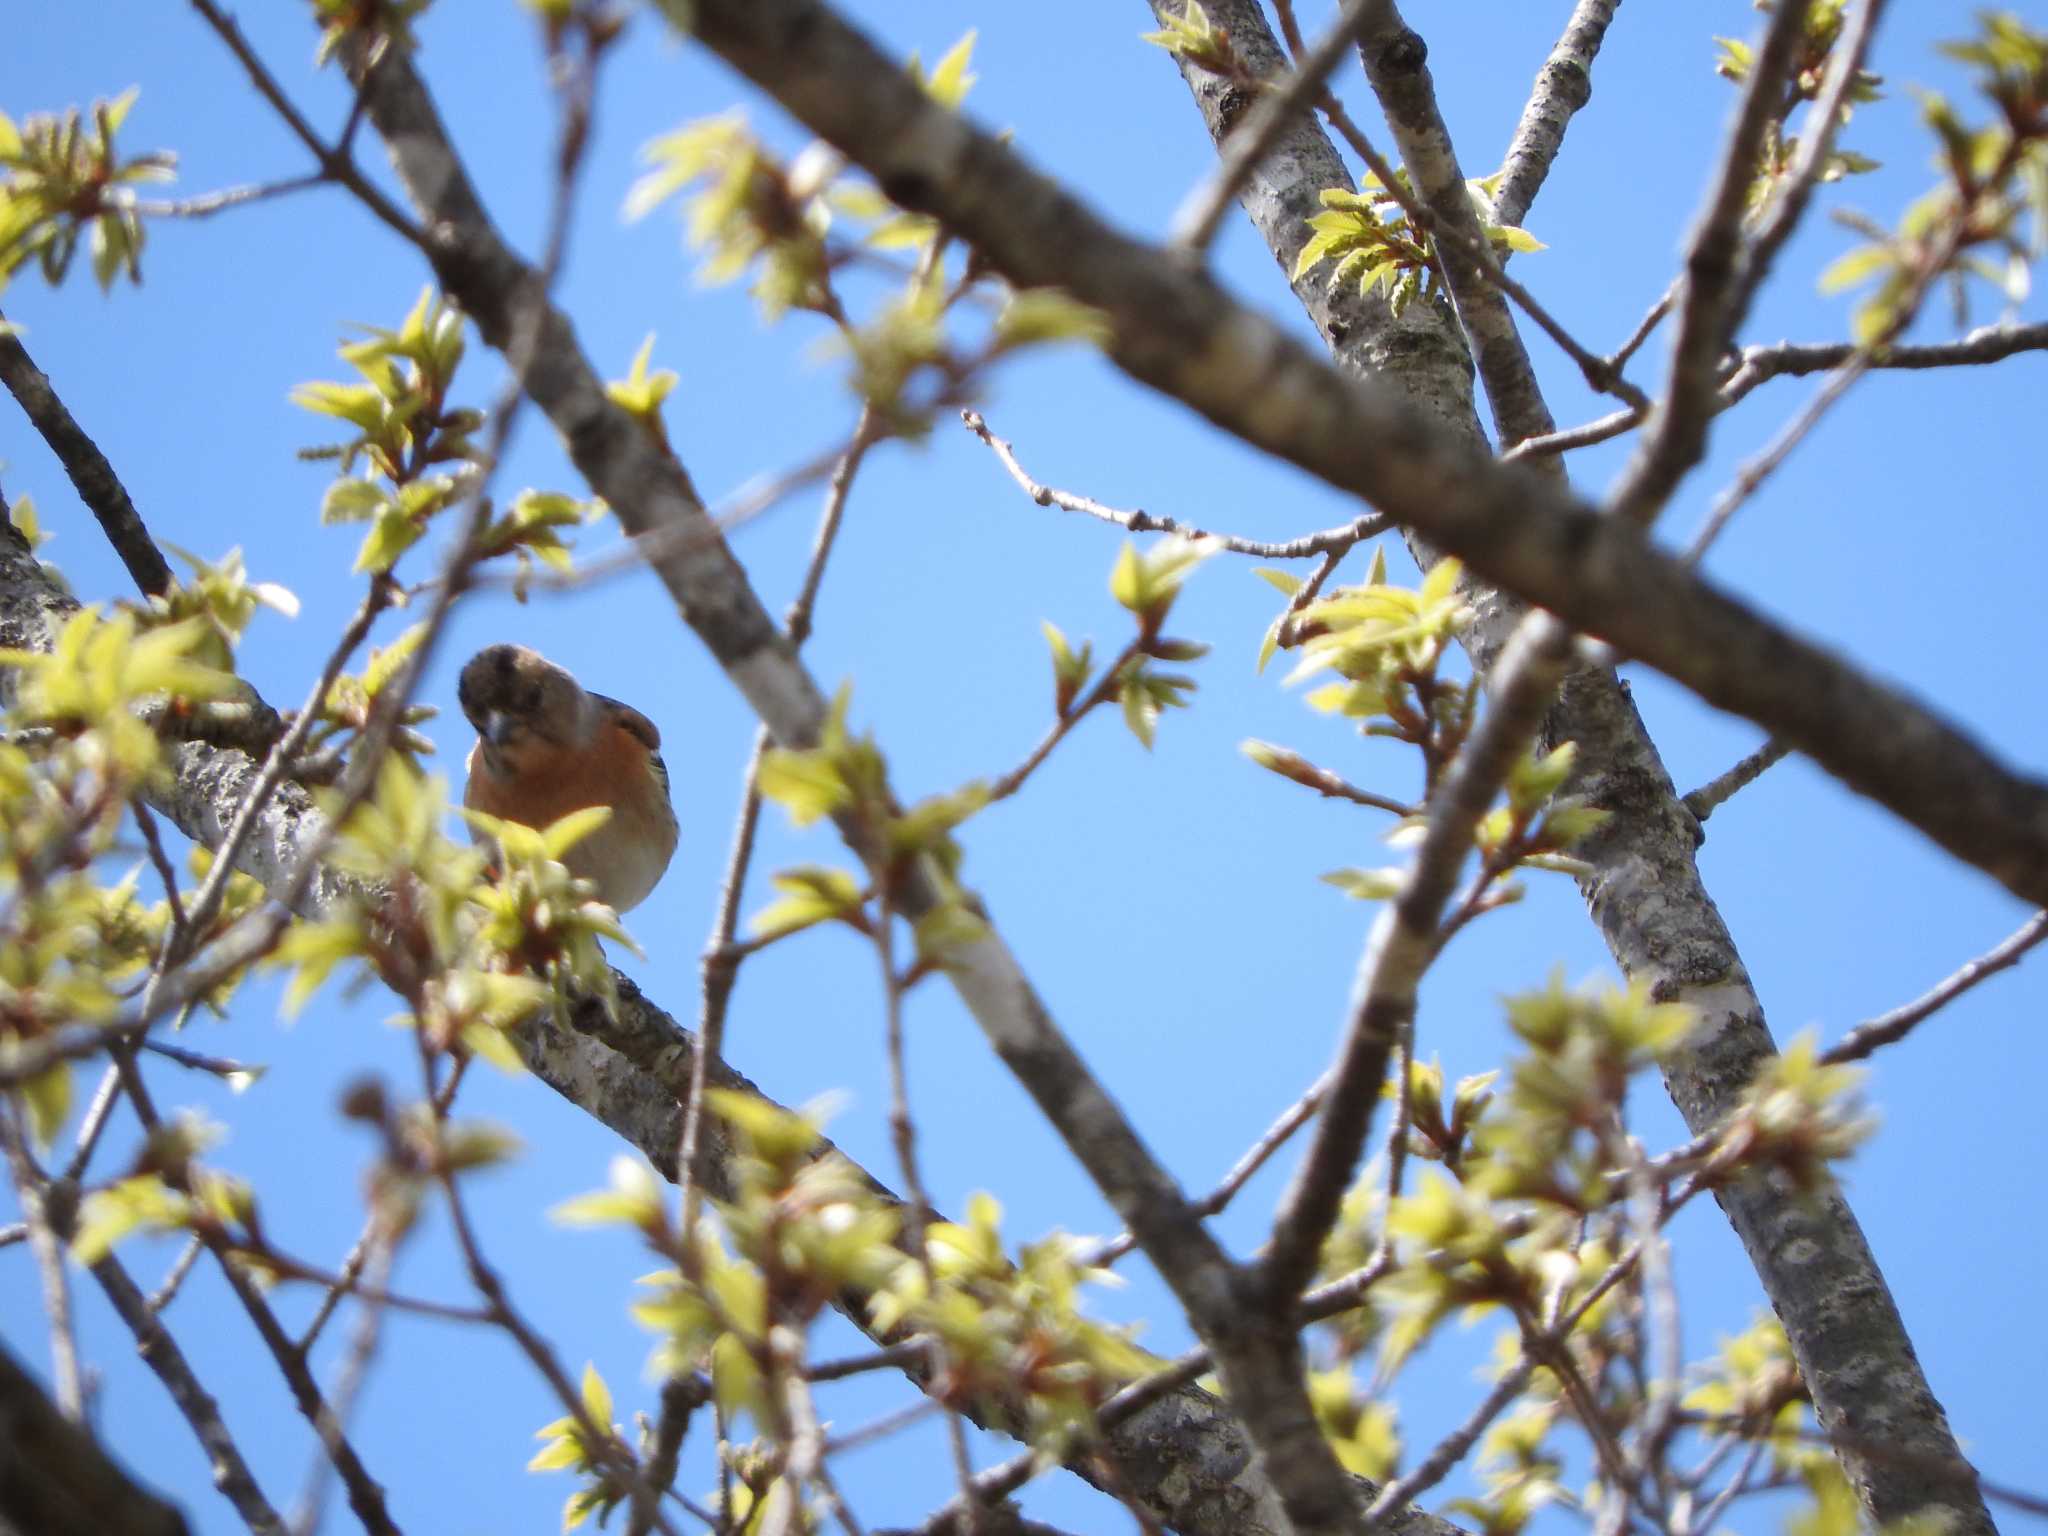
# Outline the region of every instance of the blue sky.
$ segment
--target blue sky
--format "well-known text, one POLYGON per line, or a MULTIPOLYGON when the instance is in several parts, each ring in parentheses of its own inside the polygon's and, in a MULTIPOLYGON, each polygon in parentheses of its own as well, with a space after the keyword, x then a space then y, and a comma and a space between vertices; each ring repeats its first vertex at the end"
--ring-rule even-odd
MULTIPOLYGON (((967 870, 1058 1019, 1165 1162, 1204 1189, 1326 1062, 1369 912, 1315 880, 1333 866, 1385 863, 1380 817, 1315 799, 1246 763, 1241 739, 1279 740, 1391 794, 1413 789, 1413 764, 1315 714, 1252 663, 1274 594, 1229 557, 1195 576, 1172 628, 1213 644, 1193 711, 1168 717, 1149 755, 1106 713, 1065 743, 1027 793, 969 826, 967 870)), ((333 349, 351 322, 396 323, 427 280, 421 260, 338 192, 322 191, 152 232, 142 290, 16 281, 5 308, 161 539, 212 557, 239 544, 253 573, 301 596, 298 620, 258 617, 240 662, 274 704, 296 703, 358 594, 352 530, 317 526, 327 469, 293 456, 328 433, 285 398, 300 381, 341 376, 333 349)), ((1967 373, 1881 377, 1864 383, 1740 516, 1708 560, 1714 576, 1938 706, 2017 763, 2048 765, 2037 687, 2044 530, 2037 448, 2044 370, 2038 355, 1967 373)), ((1029 504, 967 433, 942 420, 927 445, 883 447, 859 479, 807 658, 827 686, 847 678, 906 795, 1004 771, 1038 739, 1051 704, 1041 619, 1113 648, 1125 631, 1107 590, 1115 530, 1029 504)), ((1970 995, 1876 1064, 1869 1086, 1885 1128, 1846 1171, 1848 1189, 1957 1431, 1992 1478, 2038 1482, 2038 1384, 2048 1366, 2039 1281, 2043 961, 1970 995)), ((741 288, 703 289, 669 212, 629 226, 618 211, 649 137, 733 105, 788 152, 805 136, 714 62, 640 14, 608 70, 561 296, 591 357, 616 376, 648 333, 682 380, 667 409, 671 439, 709 497, 808 459, 850 430, 854 401, 806 320, 765 328, 741 288)), ((1789 762, 1714 817, 1702 865, 1781 1039, 1811 1027, 1826 1039, 1922 990, 2024 920, 2016 901, 1810 768, 1789 762)), ((1623 9, 1595 69, 1595 90, 1527 224, 1550 248, 1516 271, 1590 346, 1613 347, 1665 285, 1734 93, 1711 73, 1712 33, 1749 33, 1755 12, 1721 3, 1623 9)), ((933 57, 978 26, 972 111, 1127 227, 1158 236, 1212 151, 1141 5, 847 0, 893 51, 933 57)), ((519 607, 501 593, 465 603, 428 692, 444 769, 457 772, 468 734, 453 706, 458 659, 496 639, 524 640, 652 716, 664 732, 684 839, 667 881, 628 922, 649 956, 623 964, 671 1012, 688 1017, 752 727, 745 709, 645 573, 519 607)), ((412 1054, 379 995, 329 993, 288 1028, 259 984, 229 1025, 197 1024, 192 1045, 272 1067, 243 1100, 153 1062, 158 1094, 231 1123, 220 1163, 253 1179, 281 1244, 333 1264, 354 1236, 371 1145, 335 1112, 338 1086, 366 1070, 409 1084, 412 1054)), ((1282 538, 1352 518, 1357 507, 1070 350, 1004 368, 981 404, 1043 481, 1253 537, 1282 538)), ((408 1531, 549 1530, 568 1483, 523 1473, 533 1430, 560 1411, 503 1339, 394 1317, 355 1434, 408 1531)), ((0 54, 0 107, 16 117, 141 86, 125 145, 178 151, 182 193, 300 173, 304 157, 191 12, 118 0, 46 10, 0 54)), ((555 1229, 546 1209, 604 1181, 612 1138, 537 1084, 477 1073, 463 1107, 519 1129, 524 1158, 473 1187, 486 1244, 565 1360, 597 1362, 626 1412, 649 1406, 645 1337, 624 1316, 644 1256, 621 1237, 555 1229)), ((1112 1229, 1109 1213, 947 992, 917 990, 907 1019, 925 1176, 941 1207, 996 1192, 1012 1239, 1112 1229)), ((853 935, 824 931, 763 954, 742 973, 727 1043, 731 1060, 786 1103, 845 1090, 832 1133, 865 1165, 893 1177, 874 959, 853 935)), ((530 252, 544 220, 552 127, 532 25, 511 0, 440 0, 423 23, 421 66, 501 228, 530 252)), ((1499 1060, 1503 993, 1612 971, 1575 892, 1560 879, 1460 938, 1423 992, 1420 1045, 1460 1075, 1499 1060)), ((1468 175, 1491 170, 1568 7, 1491 1, 1442 17, 1414 8, 1468 175)), ((294 1499, 313 1445, 218 1279, 201 1268, 169 1316, 276 1503, 294 1499)), ((205 1532, 237 1529, 187 1432, 88 1282, 80 1304, 103 1434, 205 1532)), ((1893 87, 1848 138, 1886 169, 1823 196, 1891 221, 1932 175, 1904 81, 1962 89, 1931 43, 1968 29, 1969 6, 1893 7, 1874 62, 1893 87)), ((0 485, 33 495, 58 539, 46 552, 88 600, 130 590, 45 448, 10 406, 0 410, 0 485)), ((1716 1211, 1694 1208, 1675 1227, 1689 1348, 1701 1355, 1762 1303, 1752 1273, 1716 1211)), ((1744 339, 1837 339, 1847 315, 1812 279, 1851 237, 1817 216, 1786 253, 1744 339)), ((869 1523, 910 1523, 946 1495, 940 1442, 931 1427, 847 1459, 843 1483, 869 1523)), ((1632 668, 1637 696, 1681 790, 1728 767, 1760 734, 1632 668)), ((1717 426, 1710 463, 1666 513, 1665 535, 1684 540, 1735 466, 1794 410, 1811 384, 1779 381, 1717 426)), ((1489 1332, 1450 1336, 1403 1379, 1403 1428, 1418 1448, 1463 1416, 1489 1332)), ((297 100, 330 129, 346 108, 338 79, 315 71, 304 7, 248 5, 242 23, 297 100)), ((806 495, 741 529, 734 547, 772 607, 793 594, 816 510, 806 495)), ((1215 257, 1236 292, 1288 324, 1304 324, 1264 248, 1233 221, 1215 257)), ((48 1357, 27 1253, 0 1251, 0 1334, 40 1370, 48 1357)), ((1138 1262, 1099 1306, 1166 1353, 1187 1342, 1160 1287, 1138 1262)), ((833 838, 769 815, 747 907, 765 905, 767 870, 838 857, 833 838)), ((401 1288, 460 1301, 467 1289, 438 1218, 404 1252, 401 1288)), ((579 489, 546 424, 527 416, 500 484, 579 489)), ((1041 1517, 1093 1530, 1128 1518, 1058 1475, 1026 1500, 1041 1517)), ((1562 423, 1605 410, 1539 337, 1531 348, 1562 423)), ((1270 1215, 1280 1173, 1255 1181, 1220 1225, 1246 1251, 1270 1215)), ((868 1382, 826 1399, 842 1429, 902 1399, 903 1388, 868 1382)), ((1648 1084, 1637 1123, 1653 1148, 1679 1138, 1677 1116, 1648 1084)), ((1615 444, 1572 458, 1573 483, 1596 495, 1621 464, 1615 444)), ((129 1255, 146 1283, 175 1250, 143 1241, 129 1255)), ((467 394, 487 402, 498 376, 476 347, 467 394)), ((1370 100, 1354 70, 1338 81, 1371 131, 1370 100)), ((1658 379, 1660 336, 1635 371, 1658 379)))

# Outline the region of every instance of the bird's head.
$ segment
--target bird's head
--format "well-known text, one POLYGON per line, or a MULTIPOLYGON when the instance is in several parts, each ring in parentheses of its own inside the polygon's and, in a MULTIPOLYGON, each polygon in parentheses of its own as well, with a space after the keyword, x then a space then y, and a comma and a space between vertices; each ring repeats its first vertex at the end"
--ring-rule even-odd
POLYGON ((593 723, 595 704, 570 673, 527 647, 497 643, 480 651, 462 668, 457 695, 464 714, 494 758, 517 758, 522 752, 574 745, 587 738, 593 723))

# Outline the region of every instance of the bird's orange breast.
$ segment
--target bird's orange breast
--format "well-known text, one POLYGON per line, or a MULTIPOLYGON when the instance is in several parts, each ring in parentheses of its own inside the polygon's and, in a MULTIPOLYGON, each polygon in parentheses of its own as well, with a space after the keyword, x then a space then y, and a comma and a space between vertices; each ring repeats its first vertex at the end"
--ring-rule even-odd
POLYGON ((677 825, 665 783, 643 738, 614 720, 601 725, 589 744, 575 747, 529 741, 507 756, 508 773, 492 773, 481 742, 470 753, 464 805, 487 814, 539 829, 590 805, 610 807, 611 820, 570 849, 564 861, 571 872, 594 883, 600 900, 622 912, 642 901, 661 877, 677 843, 677 825))

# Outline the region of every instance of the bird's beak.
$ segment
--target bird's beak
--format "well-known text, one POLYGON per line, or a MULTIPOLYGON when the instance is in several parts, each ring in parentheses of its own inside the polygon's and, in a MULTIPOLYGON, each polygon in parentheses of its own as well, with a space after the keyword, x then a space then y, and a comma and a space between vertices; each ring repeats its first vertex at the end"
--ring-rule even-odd
POLYGON ((504 747, 518 729, 518 721, 511 715, 501 710, 486 710, 481 723, 480 734, 488 744, 494 747, 504 747))

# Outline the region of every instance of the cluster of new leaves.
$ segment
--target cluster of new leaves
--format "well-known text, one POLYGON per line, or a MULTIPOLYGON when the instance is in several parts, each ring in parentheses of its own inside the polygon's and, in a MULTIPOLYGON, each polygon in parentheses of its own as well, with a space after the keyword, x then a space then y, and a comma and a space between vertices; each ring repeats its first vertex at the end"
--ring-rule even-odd
POLYGON ((221 671, 233 671, 235 648, 259 608, 268 608, 289 618, 297 615, 300 603, 292 592, 278 583, 250 581, 240 548, 232 548, 215 564, 171 545, 170 551, 191 569, 191 576, 134 606, 145 628, 195 621, 199 631, 192 658, 221 671))
POLYGON ((408 54, 418 46, 411 24, 430 6, 433 0, 312 0, 312 14, 321 34, 316 52, 316 62, 325 65, 352 36, 371 39, 380 47, 394 47, 408 54))
POLYGON ((0 651, 0 667, 14 670, 13 738, 0 742, 0 1049, 0 1080, 22 1086, 36 1136, 46 1140, 61 1125, 71 1101, 70 1061, 61 1058, 34 1066, 42 1044, 71 1025, 110 1025, 121 1018, 163 942, 169 913, 138 901, 134 876, 104 888, 95 877, 95 863, 112 851, 131 797, 155 782, 163 769, 163 745, 136 713, 139 706, 192 705, 232 695, 234 678, 197 658, 209 635, 197 617, 145 630, 130 612, 106 617, 87 609, 67 620, 51 653, 0 651))
MULTIPOLYGON (((1481 1496, 1455 1501, 1445 1512, 1484 1532, 1516 1536, 1546 1504, 1598 1508, 1603 1484, 1572 1492, 1553 1433, 1575 1418, 1596 1441, 1670 1435, 1676 1420, 1650 1412, 1659 1386, 1651 1366, 1643 1247, 1680 1204, 1728 1179, 1775 1167, 1807 1181, 1850 1151, 1867 1123, 1855 1099, 1853 1074, 1815 1066, 1810 1047, 1795 1043, 1782 1069, 1767 1069, 1717 1135, 1677 1156, 1648 1161, 1625 1132, 1624 1109, 1630 1082, 1684 1046, 1696 1020, 1688 1008, 1653 1002, 1641 987, 1570 991, 1555 979, 1543 990, 1508 1000, 1507 1021, 1522 1047, 1504 1070, 1448 1084, 1437 1062, 1412 1062, 1388 1095, 1406 1094, 1397 1157, 1428 1164, 1416 1189, 1388 1188, 1386 1165, 1374 1164, 1349 1194, 1321 1260, 1324 1279, 1364 1283, 1360 1305, 1326 1324, 1335 1361, 1314 1383, 1319 1416, 1349 1466, 1380 1478, 1397 1472, 1401 1445, 1391 1415, 1379 1409, 1387 1382, 1447 1319, 1505 1314, 1513 1324, 1499 1339, 1499 1372, 1523 1371, 1519 1398, 1480 1441, 1481 1496), (1363 1398, 1353 1380, 1353 1362, 1370 1350, 1377 1353, 1375 1389, 1363 1398)), ((1683 1402, 1685 1423, 1709 1443, 1769 1440, 1784 1480, 1805 1483, 1818 1519, 1835 1506, 1833 1457, 1803 1439, 1805 1393, 1775 1322, 1730 1342, 1683 1402)), ((1595 1458, 1605 1479, 1618 1463, 1595 1458)))
POLYGON ((137 284, 144 231, 133 190, 134 185, 172 179, 175 155, 157 151, 124 160, 116 152, 115 137, 139 93, 133 88, 112 101, 95 101, 89 116, 72 107, 60 116, 32 114, 18 124, 0 112, 0 290, 14 271, 31 259, 39 259, 46 279, 54 285, 65 277, 82 232, 88 236, 94 275, 105 290, 123 270, 137 284))
POLYGON ((1114 1275, 1082 1260, 1083 1244, 1061 1233, 1022 1247, 1014 1263, 1006 1255, 999 1230, 1000 1206, 983 1193, 971 1199, 966 1223, 932 1223, 925 1228, 925 1262, 900 1262, 871 1303, 871 1321, 883 1333, 917 1332, 938 1340, 937 1369, 928 1390, 942 1401, 959 1408, 1000 1401, 1022 1404, 1024 1439, 1050 1456, 1061 1457, 1093 1432, 1094 1412, 1113 1389, 1161 1363, 1136 1348, 1127 1335, 1087 1321, 1078 1310, 1078 1290, 1085 1283, 1112 1283, 1114 1275))
MULTIPOLYGON (((1388 583, 1383 555, 1376 550, 1365 584, 1338 590, 1283 614, 1269 629, 1259 654, 1262 667, 1284 641, 1304 652, 1288 682, 1338 674, 1306 696, 1313 709, 1359 720, 1362 735, 1400 740, 1417 748, 1423 760, 1425 789, 1432 790, 1470 731, 1479 697, 1476 681, 1454 682, 1442 676, 1443 663, 1472 615, 1456 591, 1460 566, 1446 559, 1429 571, 1418 589, 1388 583)), ((1520 895, 1513 885, 1486 889, 1517 866, 1573 872, 1580 867, 1566 852, 1604 820, 1603 813, 1559 792, 1571 773, 1575 750, 1568 743, 1547 754, 1524 757, 1505 785, 1505 802, 1482 819, 1474 836, 1483 864, 1474 904, 1496 906, 1520 895)), ((1343 781, 1296 752, 1261 741, 1248 741, 1242 749, 1259 766, 1325 795, 1343 781)), ((1405 873, 1392 868, 1335 870, 1324 879, 1360 900, 1390 899, 1400 891, 1405 873)), ((1302 583, 1285 573, 1264 569, 1259 574, 1293 599, 1302 583)), ((1413 811, 1395 829, 1396 840, 1419 836, 1425 818, 1413 811)))
POLYGON ((1112 597, 1135 618, 1138 633, 1100 677, 1095 672, 1092 640, 1074 648, 1060 629, 1048 621, 1042 625, 1053 657, 1055 728, 1069 728, 1097 705, 1116 700, 1128 728, 1148 750, 1154 743, 1159 718, 1165 710, 1186 707, 1188 695, 1199 685, 1184 673, 1162 672, 1155 663, 1186 664, 1208 654, 1207 644, 1164 636, 1164 624, 1189 575, 1219 547, 1215 541, 1174 535, 1143 551, 1128 542, 1121 548, 1109 582, 1112 597))
MULTIPOLYGON (((1768 120, 1757 173, 1748 190, 1747 211, 1752 219, 1768 206, 1795 162, 1800 140, 1784 131, 1789 114, 1802 102, 1813 103, 1819 97, 1830 61, 1844 33, 1848 0, 1818 0, 1806 10, 1802 38, 1783 102, 1768 120)), ((1746 83, 1754 66, 1754 49, 1744 40, 1724 36, 1714 39, 1721 49, 1715 72, 1738 86, 1746 83)), ((1852 151, 1832 149, 1819 169, 1819 179, 1826 183, 1877 170, 1880 163, 1852 151)), ((1849 83, 1841 110, 1843 124, 1848 123, 1854 106, 1880 99, 1881 77, 1859 68, 1849 83)), ((1809 117, 1808 132, 1820 129, 1809 117)))
MULTIPOLYGON (((340 672, 316 707, 317 720, 309 727, 302 762, 309 765, 337 759, 343 748, 362 737, 392 687, 398 683, 411 656, 425 636, 425 628, 415 624, 383 648, 373 648, 360 676, 340 672)), ((432 741, 413 728, 436 716, 434 707, 410 702, 398 714, 389 749, 414 761, 435 751, 432 741)))
MULTIPOLYGON (((883 434, 922 437, 939 409, 969 401, 974 378, 989 362, 1021 347, 1066 339, 1102 343, 1107 333, 1100 314, 1054 292, 1010 293, 980 343, 966 349, 948 333, 948 319, 958 303, 984 276, 972 259, 959 282, 948 281, 940 227, 928 217, 898 210, 871 184, 848 176, 845 159, 820 141, 785 163, 752 132, 741 114, 699 120, 650 143, 642 154, 652 167, 630 191, 625 211, 635 219, 685 192, 689 243, 705 253, 699 276, 712 284, 754 273, 753 292, 770 320, 796 309, 829 317, 853 362, 852 384, 883 434), (863 321, 854 320, 835 285, 835 275, 850 263, 898 249, 915 252, 918 260, 902 287, 863 321)), ((956 111, 975 80, 969 69, 974 39, 971 31, 927 72, 914 54, 907 69, 934 101, 956 111)))
POLYGON ((1919 92, 1923 119, 1939 141, 1935 164, 1943 181, 1908 208, 1895 231, 1855 213, 1837 216, 1869 241, 1838 258, 1821 276, 1823 292, 1876 285, 1853 312, 1853 334, 1860 345, 1881 347, 1896 338, 1914 316, 1923 297, 1938 280, 1950 284, 1958 324, 1966 323, 1970 278, 1981 279, 2016 307, 2030 292, 2031 266, 2048 248, 2048 35, 2010 13, 1985 13, 1978 38, 1943 45, 1943 51, 1977 71, 1977 88, 1992 109, 1988 121, 1971 125, 1945 97, 1930 91, 1919 92))
POLYGON ((1227 29, 1216 24, 1198 0, 1184 0, 1181 14, 1166 18, 1162 30, 1141 34, 1141 40, 1159 47, 1174 57, 1215 74, 1235 77, 1246 73, 1236 55, 1227 29))
MULTIPOLYGON (((1383 1217, 1398 1263, 1373 1296, 1385 1324, 1380 1339, 1383 1372, 1395 1368, 1448 1317, 1503 1308, 1520 1322, 1563 1318, 1571 1305, 1584 1301, 1624 1242, 1623 1188, 1612 1174, 1622 1154, 1621 1108, 1629 1080, 1678 1045, 1694 1020, 1686 1008, 1651 1003, 1641 989, 1570 992, 1554 980, 1546 991, 1509 1000, 1509 1022, 1527 1049, 1509 1066, 1505 1093, 1462 1085, 1465 1109, 1449 1140, 1437 1143, 1438 1127, 1425 1119, 1410 1123, 1410 1148, 1434 1159, 1416 1191, 1395 1196, 1383 1217)), ((1587 1327, 1598 1327, 1598 1307, 1588 1310, 1587 1327)))
POLYGON ((512 1072, 522 1067, 505 1033, 544 1007, 564 1018, 573 988, 609 999, 613 981, 598 940, 629 942, 614 913, 558 860, 606 819, 605 808, 586 808, 541 831, 469 812, 463 813, 492 839, 490 851, 456 845, 445 835, 446 787, 394 754, 381 765, 375 790, 342 821, 327 863, 347 884, 330 914, 293 925, 272 959, 295 973, 286 994, 287 1011, 297 1011, 339 966, 352 965, 385 985, 409 1006, 402 1022, 419 1029, 430 1050, 478 1055, 512 1072))
MULTIPOLYGON (((963 854, 952 832, 991 801, 991 787, 979 780, 900 810, 888 798, 886 764, 871 735, 849 730, 850 689, 842 688, 834 699, 816 746, 804 750, 774 749, 763 755, 758 784, 763 797, 782 806, 799 828, 830 814, 854 829, 880 889, 889 891, 916 863, 937 883, 941 899, 919 919, 914 931, 920 957, 918 976, 944 961, 953 950, 984 938, 987 929, 956 879, 963 854)), ((758 944, 828 921, 841 921, 872 937, 879 929, 866 910, 874 891, 849 872, 821 866, 801 866, 773 877, 781 898, 752 919, 758 944)))
POLYGON ((425 535, 430 520, 458 503, 480 454, 470 439, 484 419, 474 408, 450 406, 449 394, 465 348, 463 317, 428 288, 396 331, 366 326, 366 339, 340 347, 340 356, 360 374, 360 382, 312 382, 293 390, 292 401, 310 411, 340 420, 356 430, 348 441, 303 451, 304 458, 338 460, 341 473, 323 497, 322 522, 367 522, 372 526, 356 556, 356 571, 387 574, 402 554, 425 535), (434 473, 438 465, 466 466, 462 473, 434 473), (360 476, 353 472, 358 459, 367 461, 371 474, 360 476))
MULTIPOLYGON (((426 534, 432 521, 474 493, 482 453, 471 438, 483 424, 482 412, 450 403, 452 385, 465 352, 464 317, 429 287, 396 330, 365 326, 366 338, 340 347, 340 356, 360 374, 360 382, 312 382, 294 389, 291 399, 309 411, 346 422, 356 434, 345 442, 304 450, 303 458, 338 460, 341 474, 324 495, 321 513, 323 522, 367 522, 371 526, 356 557, 355 570, 383 576, 426 534), (369 474, 355 474, 357 461, 366 462, 369 474)), ((557 493, 528 490, 486 517, 470 551, 478 560, 511 554, 519 564, 515 591, 522 596, 534 560, 563 573, 571 568, 571 554, 559 530, 584 524, 601 514, 601 505, 557 493)))
MULTIPOLYGON (((1299 254, 1291 277, 1297 281, 1326 261, 1333 263, 1327 282, 1332 290, 1355 282, 1363 296, 1383 295, 1396 317, 1418 296, 1434 299, 1442 289, 1443 275, 1432 232, 1418 225, 1412 210, 1416 205, 1406 170, 1396 172, 1399 193, 1387 188, 1376 175, 1366 174, 1359 192, 1340 187, 1323 189, 1318 195, 1324 211, 1307 220, 1314 232, 1299 254)), ((1488 244, 1496 258, 1545 249, 1542 243, 1519 227, 1492 220, 1492 199, 1500 180, 1497 176, 1467 182, 1467 193, 1488 244)))
MULTIPOLYGON (((565 1223, 630 1225, 672 1266, 646 1279, 649 1295, 632 1310, 657 1339, 655 1366, 667 1378, 705 1372, 727 1431, 720 1451, 733 1478, 733 1507, 721 1511, 737 1532, 780 1530, 809 1507, 817 1461, 808 1356, 810 1327, 836 1298, 855 1291, 869 1296, 870 1329, 879 1337, 928 1345, 929 1391, 945 1404, 1017 1414, 1030 1441, 1057 1457, 1092 1431, 1093 1411, 1117 1386, 1155 1364, 1121 1333, 1090 1322, 1077 1309, 1079 1286, 1106 1277, 1080 1260, 1078 1244, 1059 1236, 1025 1247, 1013 1263, 1003 1251, 995 1202, 977 1196, 965 1224, 934 1222, 923 1227, 923 1252, 905 1251, 902 1213, 859 1170, 822 1142, 818 1120, 740 1093, 713 1090, 709 1107, 726 1122, 735 1144, 730 1193, 694 1231, 678 1230, 652 1172, 629 1158, 615 1163, 611 1188, 570 1202, 555 1213, 565 1223), (755 1438, 742 1445, 732 1427, 750 1424, 755 1438)), ((574 1468, 587 1480, 569 1500, 567 1524, 610 1509, 630 1491, 573 1416, 547 1426, 534 1469, 574 1468)), ((610 1395, 586 1378, 585 1400, 594 1425, 609 1430, 610 1395)))
POLYGON ((182 1113, 159 1124, 147 1140, 130 1173, 102 1189, 91 1192, 81 1204, 71 1252, 81 1265, 92 1266, 130 1233, 197 1232, 216 1237, 249 1255, 262 1251, 261 1222, 254 1193, 244 1180, 201 1165, 197 1159, 223 1137, 220 1128, 195 1115, 182 1113))

